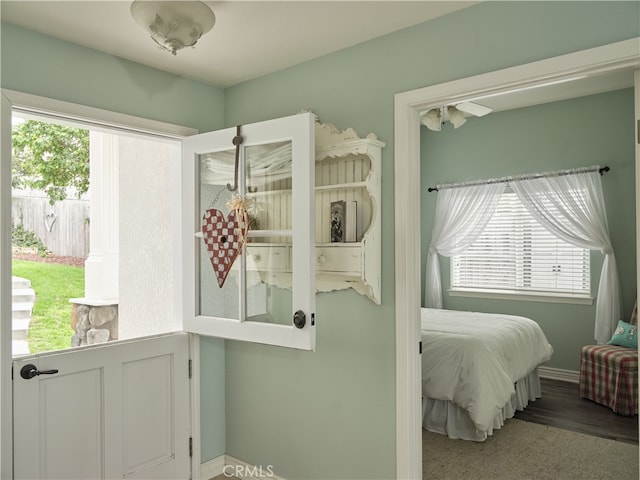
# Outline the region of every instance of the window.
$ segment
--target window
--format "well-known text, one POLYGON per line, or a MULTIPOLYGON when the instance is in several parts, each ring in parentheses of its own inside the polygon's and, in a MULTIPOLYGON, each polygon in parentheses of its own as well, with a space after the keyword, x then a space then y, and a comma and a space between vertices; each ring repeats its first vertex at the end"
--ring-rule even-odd
POLYGON ((535 294, 590 297, 590 254, 589 250, 573 246, 549 232, 531 216, 514 192, 507 187, 500 200, 497 209, 480 237, 463 253, 451 258, 451 291, 462 290, 490 291, 504 293, 535 294))

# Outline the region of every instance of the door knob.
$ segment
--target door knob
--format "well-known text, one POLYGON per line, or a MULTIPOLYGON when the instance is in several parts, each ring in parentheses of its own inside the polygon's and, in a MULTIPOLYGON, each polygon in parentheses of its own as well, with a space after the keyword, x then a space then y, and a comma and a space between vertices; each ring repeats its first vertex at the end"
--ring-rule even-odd
POLYGON ((293 322, 296 327, 300 329, 301 329, 305 326, 306 320, 306 316, 304 312, 300 310, 296 311, 293 318, 293 322))
POLYGON ((59 373, 57 369, 48 370, 44 371, 39 371, 34 364, 27 364, 22 367, 20 371, 21 377, 25 379, 30 379, 36 376, 41 375, 47 375, 59 373))

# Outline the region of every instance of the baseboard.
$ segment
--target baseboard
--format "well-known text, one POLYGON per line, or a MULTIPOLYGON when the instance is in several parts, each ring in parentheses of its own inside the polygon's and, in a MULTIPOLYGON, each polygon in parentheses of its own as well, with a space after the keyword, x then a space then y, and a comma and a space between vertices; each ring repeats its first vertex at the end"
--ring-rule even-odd
POLYGON ((200 480, 210 480, 222 474, 223 474, 225 463, 225 455, 223 454, 213 459, 201 464, 200 469, 200 480))
POLYGON ((538 369, 539 376, 542 378, 546 378, 555 380, 559 380, 574 383, 579 383, 579 372, 570 370, 560 369, 548 367, 540 366, 538 369))
POLYGON ((222 455, 202 464, 201 465, 201 480, 210 480, 218 476, 233 477, 243 480, 286 480, 282 477, 278 476, 274 473, 272 465, 262 465, 256 466, 249 464, 229 455, 222 455))

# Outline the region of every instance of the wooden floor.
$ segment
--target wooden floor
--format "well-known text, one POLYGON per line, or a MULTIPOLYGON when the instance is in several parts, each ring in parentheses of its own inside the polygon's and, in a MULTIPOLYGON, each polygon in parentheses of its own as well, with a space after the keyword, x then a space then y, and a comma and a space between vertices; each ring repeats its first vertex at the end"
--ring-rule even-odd
POLYGON ((608 408, 586 399, 579 398, 579 384, 542 378, 541 382, 542 390, 542 398, 530 403, 524 410, 516 413, 515 418, 523 420, 619 441, 638 444, 638 416, 626 417, 618 415, 608 408))

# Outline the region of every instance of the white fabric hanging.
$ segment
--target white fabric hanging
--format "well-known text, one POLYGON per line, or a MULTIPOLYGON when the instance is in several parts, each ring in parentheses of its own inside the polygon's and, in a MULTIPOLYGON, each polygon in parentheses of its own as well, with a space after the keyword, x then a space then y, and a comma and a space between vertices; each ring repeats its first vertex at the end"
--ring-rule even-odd
POLYGON ((553 234, 572 245, 591 250, 599 250, 605 255, 600 279, 596 307, 596 317, 594 339, 600 344, 607 343, 621 317, 621 292, 615 256, 611 243, 600 176, 598 172, 593 172, 519 180, 511 183, 511 187, 534 218, 553 234))
POLYGON ((431 241, 427 257, 425 277, 425 307, 434 308, 439 308, 443 306, 440 268, 438 254, 449 256, 460 254, 470 246, 480 235, 485 228, 496 208, 505 187, 504 183, 494 183, 439 190, 438 194, 431 241))

